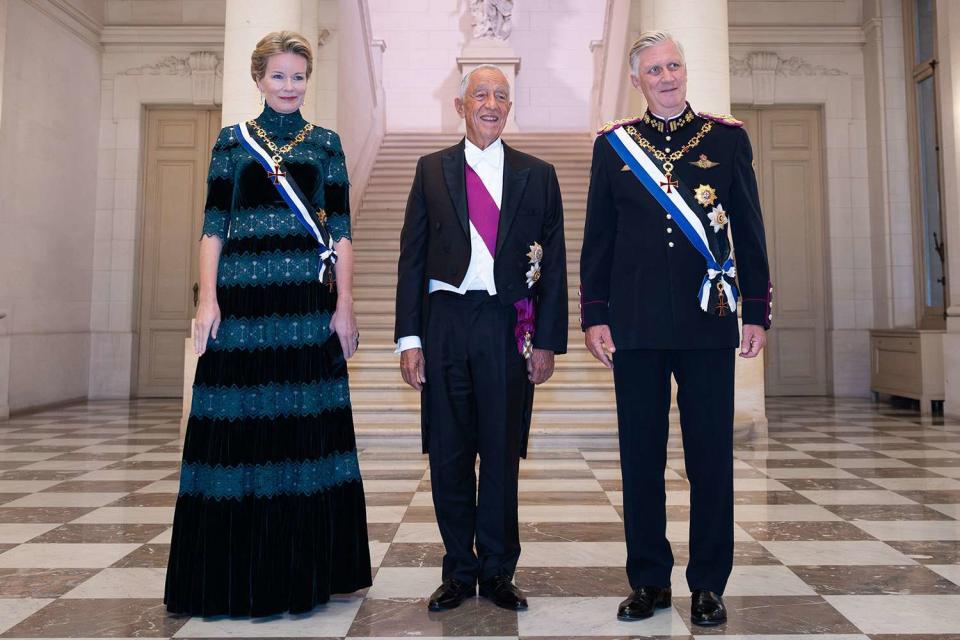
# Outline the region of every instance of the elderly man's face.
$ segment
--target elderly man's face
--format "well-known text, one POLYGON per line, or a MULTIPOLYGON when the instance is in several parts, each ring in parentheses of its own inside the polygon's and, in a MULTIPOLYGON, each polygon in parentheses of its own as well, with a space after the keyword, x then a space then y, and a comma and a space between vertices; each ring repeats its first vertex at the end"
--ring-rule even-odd
POLYGON ((465 119, 466 136, 469 141, 483 150, 500 136, 505 126, 507 116, 512 105, 509 96, 509 87, 506 77, 499 70, 481 69, 472 73, 463 99, 455 98, 455 106, 459 115, 465 119))
POLYGON ((642 50, 638 57, 637 73, 630 76, 632 84, 644 94, 650 110, 658 116, 671 117, 678 114, 685 107, 687 82, 686 68, 679 50, 674 42, 668 40, 642 50))

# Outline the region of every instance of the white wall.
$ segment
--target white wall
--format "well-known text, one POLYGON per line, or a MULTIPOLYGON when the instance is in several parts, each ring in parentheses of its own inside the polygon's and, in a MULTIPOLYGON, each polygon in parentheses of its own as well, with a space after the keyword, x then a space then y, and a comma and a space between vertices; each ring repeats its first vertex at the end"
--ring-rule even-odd
POLYGON ((6 1, 7 28, 2 76, 3 116, 0 133, 0 310, 10 314, 4 322, 9 336, 9 371, 0 371, 0 377, 8 376, 10 410, 14 410, 87 396, 96 173, 95 152, 98 136, 100 53, 95 45, 25 0, 6 1))
POLYGON ((337 103, 337 127, 346 155, 351 185, 351 208, 354 219, 362 213, 359 208, 360 196, 365 188, 384 134, 385 124, 385 97, 381 82, 381 60, 383 53, 380 47, 370 45, 371 27, 367 3, 356 0, 339 0, 338 41, 330 44, 331 49, 336 46, 336 83, 332 89, 337 103))
MULTIPOLYGON (((388 130, 456 131, 460 122, 452 105, 460 79, 456 60, 472 29, 465 0, 370 0, 373 36, 386 42, 387 48, 383 58, 388 130)), ((523 0, 514 5, 512 37, 508 40, 521 60, 514 91, 514 107, 519 130, 588 130, 591 126, 591 91, 593 84, 593 63, 589 48, 590 41, 602 38, 604 3, 600 0, 523 0)))

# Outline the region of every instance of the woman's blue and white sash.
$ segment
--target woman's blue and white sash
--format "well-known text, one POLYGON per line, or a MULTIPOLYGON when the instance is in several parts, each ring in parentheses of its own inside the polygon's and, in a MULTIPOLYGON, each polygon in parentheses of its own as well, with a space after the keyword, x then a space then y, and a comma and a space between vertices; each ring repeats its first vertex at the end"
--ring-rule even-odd
POLYGON ((270 153, 260 145, 248 129, 246 123, 242 122, 234 125, 235 134, 240 143, 270 175, 271 179, 278 192, 293 212, 297 220, 318 243, 319 259, 319 278, 321 282, 333 282, 333 272, 338 256, 333 248, 332 237, 325 225, 316 222, 311 214, 310 200, 306 198, 297 184, 289 173, 280 171, 283 166, 277 167, 270 153))
POLYGON ((612 147, 651 195, 671 216, 689 242, 705 259, 707 271, 697 293, 701 309, 706 312, 712 312, 709 303, 714 283, 719 283, 723 290, 731 312, 736 312, 738 294, 734 282, 736 271, 732 253, 725 257, 721 265, 711 250, 703 222, 683 198, 678 190, 672 188, 669 194, 659 185, 666 182, 664 174, 623 128, 619 127, 605 134, 612 147))

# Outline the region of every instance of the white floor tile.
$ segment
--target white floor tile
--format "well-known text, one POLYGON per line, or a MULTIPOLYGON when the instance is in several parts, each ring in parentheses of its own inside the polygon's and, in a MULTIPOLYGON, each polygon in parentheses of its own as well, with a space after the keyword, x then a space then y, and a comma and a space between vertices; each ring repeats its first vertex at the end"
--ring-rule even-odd
POLYGON ((397 523, 401 522, 408 506, 402 505, 400 506, 370 506, 366 507, 367 523, 397 523))
POLYGON ((0 523, 0 543, 7 544, 18 544, 26 542, 61 525, 53 523, 0 523))
POLYGON ((878 539, 891 541, 946 540, 960 540, 960 521, 878 521, 856 520, 854 524, 878 539))
POLYGON ((3 507, 99 507, 112 503, 128 494, 124 493, 74 492, 43 492, 31 494, 7 503, 3 507))
POLYGON ((688 634, 686 625, 673 608, 658 611, 654 616, 646 620, 634 622, 622 622, 615 619, 617 607, 622 598, 616 597, 577 598, 573 597, 532 597, 528 599, 530 608, 518 616, 518 628, 520 636, 618 636, 629 637, 684 635, 688 634))
POLYGON ((401 523, 392 542, 425 543, 442 543, 442 539, 438 528, 435 523, 401 523))
POLYGON ((912 500, 891 491, 883 490, 802 490, 797 492, 817 504, 822 505, 887 505, 916 504, 912 500))
POLYGON ((900 491, 911 491, 915 490, 919 491, 938 490, 960 490, 960 480, 949 478, 927 477, 929 478, 871 478, 870 482, 891 490, 900 491))
POLYGON ((833 479, 856 478, 857 476, 839 468, 830 467, 828 468, 777 468, 767 469, 766 473, 769 477, 777 479, 833 479))
POLYGON ((734 505, 734 519, 739 522, 756 521, 836 521, 842 519, 838 516, 819 505, 771 505, 762 504, 758 505, 734 505))
POLYGON ((371 480, 363 479, 364 492, 369 493, 406 493, 415 492, 420 484, 420 480, 415 479, 411 480, 371 480))
POLYGON ((26 543, 0 554, 0 568, 106 568, 138 548, 140 544, 72 543, 26 543))
POLYGON ((173 472, 169 469, 100 469, 76 477, 75 480, 88 481, 153 481, 160 480, 168 476, 173 472))
POLYGON ((518 513, 520 522, 568 522, 572 523, 585 522, 621 522, 620 516, 611 505, 576 505, 575 509, 567 505, 520 505, 518 513))
POLYGON ((78 518, 71 522, 81 524, 167 524, 172 522, 174 507, 101 507, 78 518))
POLYGON ((53 601, 52 599, 23 598, 2 598, 0 601, 0 633, 1 633, 13 627, 53 601))
POLYGON ((592 479, 519 479, 519 489, 520 493, 531 492, 584 492, 601 491, 603 490, 598 480, 592 479))
POLYGON ((886 544, 878 541, 761 541, 760 543, 778 559, 786 565, 798 566, 803 565, 912 565, 918 563, 886 544))
POLYGON ((371 567, 379 567, 389 548, 390 544, 391 543, 372 541, 368 543, 371 562, 371 567))
POLYGON ((960 632, 960 618, 955 613, 960 610, 960 595, 889 595, 872 596, 855 595, 851 596, 825 596, 826 601, 835 608, 862 631, 869 634, 950 634, 960 632))
POLYGON ((531 567, 623 567, 626 562, 626 548, 623 542, 523 542, 518 566, 531 567))
POLYGON ((162 568, 106 568, 62 596, 69 599, 78 598, 146 598, 163 599, 164 589, 166 570, 162 568))
POLYGON ((373 586, 368 590, 367 598, 428 598, 441 582, 441 567, 380 567, 374 579, 373 586))

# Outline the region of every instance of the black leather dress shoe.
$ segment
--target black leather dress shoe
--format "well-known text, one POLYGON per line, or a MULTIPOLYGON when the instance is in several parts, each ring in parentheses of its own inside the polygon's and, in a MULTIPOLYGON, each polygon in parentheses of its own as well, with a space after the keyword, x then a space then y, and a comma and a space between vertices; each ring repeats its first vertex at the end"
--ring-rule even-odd
POLYGON ((441 611, 455 608, 461 605, 465 598, 475 596, 475 587, 452 578, 448 578, 436 589, 430 597, 428 604, 428 610, 433 611, 441 611))
POLYGON ((513 611, 528 609, 528 604, 526 599, 522 592, 511 582, 510 578, 503 576, 496 576, 496 577, 480 582, 479 596, 489 598, 496 606, 513 611))
POLYGON ((667 608, 671 606, 671 589, 658 587, 646 586, 634 590, 631 595, 620 604, 618 609, 617 618, 623 621, 632 621, 645 619, 651 617, 657 609, 667 608))
POLYGON ((700 626, 713 626, 721 624, 727 621, 727 612, 721 596, 713 592, 706 590, 694 590, 692 593, 691 612, 691 620, 693 624, 700 626))

